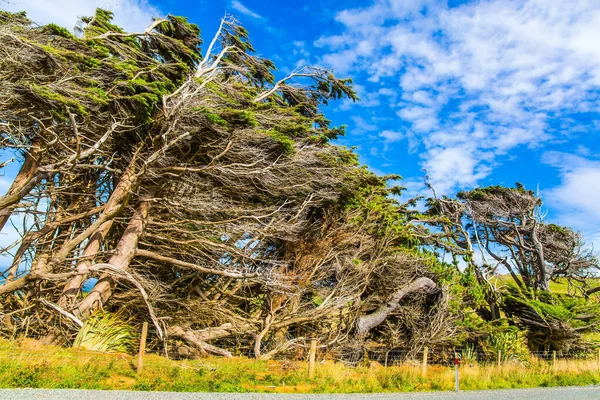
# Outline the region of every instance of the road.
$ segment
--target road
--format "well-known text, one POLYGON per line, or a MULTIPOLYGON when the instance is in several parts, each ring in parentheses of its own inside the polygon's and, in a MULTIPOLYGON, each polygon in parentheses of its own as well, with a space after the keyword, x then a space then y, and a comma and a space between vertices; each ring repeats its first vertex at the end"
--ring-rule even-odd
POLYGON ((289 395, 248 393, 244 394, 218 393, 190 393, 156 392, 114 391, 64 390, 30 389, 0 389, 0 399, 23 400, 61 400, 65 399, 84 400, 160 400, 164 399, 175 400, 323 400, 422 400, 456 400, 460 399, 477 400, 600 400, 600 387, 569 387, 567 388, 531 389, 497 390, 458 392, 401 393, 381 394, 335 394, 293 394, 289 395))

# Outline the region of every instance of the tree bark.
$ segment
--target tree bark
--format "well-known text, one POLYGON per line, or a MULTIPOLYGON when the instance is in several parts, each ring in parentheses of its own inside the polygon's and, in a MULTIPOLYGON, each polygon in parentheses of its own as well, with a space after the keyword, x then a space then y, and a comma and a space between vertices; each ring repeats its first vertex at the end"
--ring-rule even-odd
MULTIPOLYGON (((49 262, 44 265, 44 271, 38 268, 38 272, 42 274, 52 272, 53 266, 63 262, 77 246, 100 229, 103 224, 118 215, 126 204, 130 193, 137 183, 137 176, 135 173, 136 156, 134 155, 117 186, 108 200, 101 216, 83 232, 63 245, 55 256, 49 262)), ((8 282, 0 286, 0 295, 6 294, 22 288, 29 282, 37 279, 35 274, 31 273, 18 279, 8 282)))
POLYGON ((600 286, 598 286, 593 288, 592 288, 586 291, 585 294, 587 296, 588 296, 595 293, 600 292, 600 286))
MULTIPOLYGON (((90 238, 86 246, 82 255, 83 259, 76 267, 76 271, 79 272, 86 270, 92 265, 93 259, 98 252, 106 235, 110 230, 113 224, 114 220, 110 220, 103 223, 100 227, 90 238)), ((77 274, 67 282, 63 289, 62 294, 58 302, 58 307, 66 308, 70 306, 79 293, 83 284, 87 278, 87 274, 77 274)))
POLYGON ((391 313, 397 308, 400 302, 406 295, 422 290, 430 292, 436 289, 437 285, 430 279, 426 277, 420 277, 415 280, 406 286, 397 291, 388 303, 379 307, 374 313, 360 317, 357 324, 357 332, 359 337, 366 337, 371 330, 382 323, 387 317, 391 313))
POLYGON ((0 197, 0 230, 1 232, 12 214, 12 206, 21 200, 26 194, 30 192, 41 179, 41 175, 37 173, 39 160, 41 153, 41 148, 34 143, 30 148, 26 156, 23 164, 5 196, 0 197))
MULTIPOLYGON (((139 239, 143 233, 146 225, 149 207, 149 202, 142 202, 137 208, 123 235, 116 246, 116 252, 110 259, 108 263, 116 268, 124 270, 128 269, 132 259, 134 258, 139 239)), ((106 273, 101 275, 98 281, 91 291, 79 305, 77 308, 77 314, 86 317, 92 312, 100 307, 107 302, 117 284, 116 279, 111 275, 106 273)))
POLYGON ((532 238, 536 251, 537 255, 538 273, 538 288, 544 291, 549 291, 549 283, 550 277, 547 272, 545 261, 544 252, 542 244, 538 236, 538 229, 539 223, 534 220, 534 225, 532 229, 532 238))
POLYGON ((228 351, 220 348, 209 344, 202 340, 203 336, 198 334, 191 330, 186 330, 179 326, 171 326, 168 331, 169 335, 181 338, 189 344, 197 348, 203 352, 222 356, 230 358, 233 355, 228 351))

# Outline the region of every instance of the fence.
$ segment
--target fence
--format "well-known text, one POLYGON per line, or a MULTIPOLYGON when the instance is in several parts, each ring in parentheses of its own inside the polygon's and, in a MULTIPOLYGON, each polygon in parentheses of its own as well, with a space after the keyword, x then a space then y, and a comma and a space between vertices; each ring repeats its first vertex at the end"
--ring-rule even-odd
MULTIPOLYGON (((477 365, 496 366, 534 360, 545 362, 553 366, 563 361, 578 360, 595 361, 600 369, 600 350, 594 353, 580 352, 564 352, 550 351, 529 353, 525 359, 517 355, 500 351, 477 351, 472 348, 443 349, 426 347, 417 351, 410 351, 382 346, 377 348, 344 347, 336 346, 332 347, 307 339, 303 339, 295 342, 284 351, 276 354, 273 358, 283 360, 290 360, 304 362, 314 365, 325 360, 340 362, 348 366, 366 366, 376 364, 385 367, 404 365, 420 366, 425 374, 429 365, 452 367, 457 359, 461 365, 477 365)), ((179 360, 200 357, 200 353, 187 346, 178 346, 171 341, 167 344, 158 338, 157 332, 151 325, 142 341, 142 349, 146 348, 146 336, 148 340, 147 347, 149 352, 160 355, 172 360, 179 360)), ((228 350, 235 356, 254 358, 254 340, 246 335, 245 337, 234 337, 213 341, 208 343, 228 350)), ((265 355, 275 345, 267 341, 263 345, 262 351, 265 355)), ((137 362, 140 370, 143 365, 143 350, 137 362)))
MULTIPOLYGON (((391 367, 403 365, 419 366, 425 371, 429 365, 450 367, 454 366, 457 359, 461 366, 493 366, 500 367, 504 365, 525 364, 532 361, 545 362, 552 366, 563 361, 595 361, 600 369, 600 349, 596 352, 560 352, 556 351, 534 352, 519 355, 500 351, 477 351, 472 348, 458 348, 454 349, 432 348, 425 347, 417 351, 410 351, 396 348, 382 347, 372 349, 358 348, 331 347, 307 339, 294 343, 287 351, 276 354, 272 359, 297 361, 309 363, 313 357, 317 364, 328 360, 341 363, 350 367, 379 365, 383 367, 391 367)), ((246 338, 231 338, 226 341, 222 340, 209 343, 230 350, 233 356, 255 358, 254 348, 254 340, 246 338)), ((175 345, 156 353, 175 360, 188 358, 195 355, 180 352, 175 345)), ((263 343, 263 354, 267 353, 271 343, 263 343)))
MULTIPOLYGON (((261 364, 260 369, 268 365, 275 371, 291 371, 297 381, 296 371, 304 371, 309 383, 322 382, 339 373, 343 376, 371 376, 376 373, 384 381, 405 382, 422 384, 426 382, 455 382, 458 389, 459 376, 465 376, 467 387, 472 389, 474 377, 486 377, 519 376, 528 372, 563 377, 573 373, 587 373, 600 370, 600 353, 537 352, 523 360, 501 352, 487 352, 475 351, 471 348, 451 350, 426 348, 412 352, 399 349, 381 348, 361 350, 351 349, 329 348, 315 340, 297 343, 297 358, 293 361, 283 356, 281 362, 261 364), (333 365, 332 361, 351 366, 349 370, 340 369, 341 365, 333 365), (463 374, 458 372, 462 366, 467 367, 463 374), (458 358, 461 367, 454 364, 458 358), (449 381, 449 373, 453 380, 449 381)), ((18 346, 10 347, 10 342, 0 342, 4 347, 0 349, 0 366, 12 365, 15 377, 21 380, 21 365, 58 365, 79 365, 78 370, 94 372, 99 363, 120 366, 120 373, 127 368, 143 380, 144 376, 177 377, 182 370, 190 376, 203 376, 208 372, 223 368, 227 371, 227 365, 243 366, 249 364, 252 372, 257 366, 249 359, 239 359, 222 362, 214 358, 174 363, 165 359, 165 354, 172 358, 188 358, 183 356, 173 357, 172 349, 166 348, 159 353, 162 358, 154 356, 144 360, 145 335, 141 334, 138 355, 108 354, 80 349, 66 350, 56 347, 39 351, 39 345, 35 344, 37 352, 19 351, 18 346), (142 375, 142 367, 151 373, 142 375)), ((246 349, 251 343, 249 339, 239 338, 239 345, 246 349)), ((262 383, 256 381, 258 389, 262 383)), ((444 390, 450 390, 447 383, 444 390)), ((17 383, 25 385, 30 383, 17 383)))

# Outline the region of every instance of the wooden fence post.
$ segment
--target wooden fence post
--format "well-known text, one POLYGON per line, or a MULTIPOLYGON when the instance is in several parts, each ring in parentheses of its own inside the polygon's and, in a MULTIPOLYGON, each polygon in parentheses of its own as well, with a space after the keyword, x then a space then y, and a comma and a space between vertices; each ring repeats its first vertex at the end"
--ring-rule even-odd
POLYGON ((555 370, 556 367, 556 351, 554 350, 552 354, 552 365, 555 370))
POLYGON ((316 339, 312 339, 311 342, 309 356, 309 379, 313 379, 315 370, 315 366, 316 348, 317 343, 316 339))
POLYGON ((137 374, 141 374, 143 367, 143 359, 145 351, 146 345, 148 327, 148 323, 147 322, 143 322, 142 328, 142 332, 140 341, 140 345, 139 349, 137 367, 137 374))
POLYGON ((597 358, 598 363, 598 367, 600 370, 600 349, 598 349, 598 360, 597 358))
MULTIPOLYGON (((386 368, 388 365, 388 357, 390 350, 387 350, 385 354, 385 358, 384 365, 386 368)), ((599 353, 600 355, 600 352, 599 353)))
POLYGON ((497 359, 498 368, 501 368, 502 359, 501 357, 502 355, 501 350, 498 350, 498 361, 497 359))
POLYGON ((422 370, 422 375, 424 376, 426 375, 428 359, 428 348, 426 345, 423 350, 422 370))

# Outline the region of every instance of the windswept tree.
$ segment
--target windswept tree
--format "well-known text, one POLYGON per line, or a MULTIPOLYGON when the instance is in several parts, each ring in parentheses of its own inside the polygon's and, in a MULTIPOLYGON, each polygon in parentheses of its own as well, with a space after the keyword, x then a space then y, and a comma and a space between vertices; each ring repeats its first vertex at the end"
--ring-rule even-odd
MULTIPOLYGON (((430 244, 453 258, 457 266, 463 261, 463 283, 468 289, 465 299, 487 320, 496 320, 506 317, 515 325, 526 331, 530 346, 534 349, 568 349, 583 345, 582 333, 597 330, 596 312, 579 314, 586 301, 571 298, 556 296, 550 293, 550 281, 567 282, 579 296, 591 294, 595 289, 589 289, 590 279, 597 276, 599 262, 591 249, 585 247, 581 235, 569 228, 545 222, 541 211, 542 201, 535 193, 518 184, 513 188, 493 186, 458 193, 455 199, 435 196, 428 200, 428 210, 419 220, 435 228, 426 236, 430 244), (498 277, 507 273, 516 287, 507 289, 497 287, 503 282, 498 277)), ((591 302, 587 307, 596 308, 591 302)))
POLYGON ((466 192, 459 192, 456 199, 444 198, 429 199, 428 215, 437 217, 436 223, 440 228, 438 238, 446 238, 447 248, 453 253, 462 255, 469 264, 475 265, 484 274, 493 274, 502 269, 509 273, 519 287, 537 290, 549 291, 549 282, 562 277, 582 283, 597 272, 598 262, 591 249, 585 247, 581 235, 569 228, 547 223, 543 220, 540 208, 542 204, 541 198, 518 184, 516 188, 508 188, 497 186, 476 189, 466 192))
POLYGON ((195 351, 229 356, 229 340, 242 337, 256 357, 271 357, 307 337, 319 336, 331 345, 381 336, 393 318, 402 326, 422 326, 418 336, 410 329, 402 330, 410 346, 423 346, 427 323, 445 314, 430 305, 445 297, 432 258, 423 253, 409 223, 407 206, 389 197, 387 181, 360 167, 352 151, 328 143, 345 132, 343 127, 333 127, 320 108, 334 99, 357 99, 350 79, 339 79, 326 69, 304 67, 277 81, 273 62, 256 56, 246 31, 231 17, 225 17, 203 55, 198 27, 175 15, 155 20, 144 32, 128 33, 111 23, 111 13, 99 9, 93 17, 82 19, 78 37, 55 25, 32 27, 24 14, 0 13, 1 129, 3 151, 21 158, 22 166, 7 194, 0 199, 0 226, 11 219, 24 221, 23 237, 3 252, 14 257, 0 289, 5 314, 4 327, 13 329, 33 309, 26 329, 49 340, 69 341, 95 311, 117 311, 137 324, 146 319, 154 325, 155 346, 170 346, 174 337, 195 351), (401 302, 409 300, 417 312, 401 317, 401 302), (92 290, 81 293, 86 281, 92 290))

